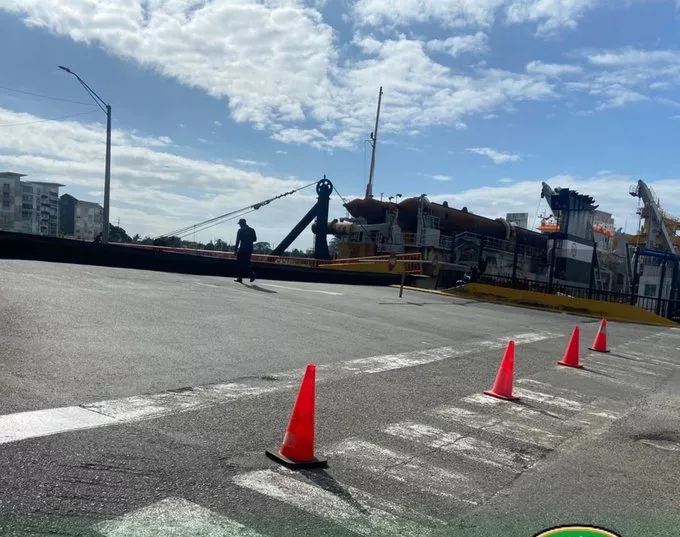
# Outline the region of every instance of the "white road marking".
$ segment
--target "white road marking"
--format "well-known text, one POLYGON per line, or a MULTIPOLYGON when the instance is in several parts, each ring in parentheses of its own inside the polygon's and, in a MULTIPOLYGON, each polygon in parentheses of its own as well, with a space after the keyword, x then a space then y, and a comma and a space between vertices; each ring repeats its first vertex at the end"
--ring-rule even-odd
POLYGON ((523 399, 540 403, 550 406, 556 407, 563 410, 578 412, 583 410, 583 405, 579 402, 552 395, 523 388, 519 388, 515 390, 519 397, 523 399))
POLYGON ((458 433, 445 431, 429 425, 411 422, 401 422, 389 426, 383 430, 384 433, 410 441, 414 441, 435 449, 455 453, 465 458, 496 467, 509 469, 515 472, 520 472, 525 468, 531 466, 536 460, 526 455, 516 453, 499 446, 495 446, 488 442, 458 433))
POLYGON ((562 441, 563 437, 548 431, 510 420, 506 420, 493 416, 486 416, 466 409, 450 406, 440 408, 427 412, 427 414, 462 424, 473 429, 482 430, 512 439, 546 448, 553 448, 562 441))
MULTIPOLYGON (((515 419, 529 421, 537 424, 539 428, 546 430, 553 430, 578 429, 586 426, 599 425, 603 418, 614 421, 622 416, 623 412, 616 410, 621 405, 615 401, 604 398, 598 398, 588 404, 584 399, 584 395, 565 389, 554 388, 549 384, 529 379, 518 379, 519 384, 546 389, 555 392, 581 398, 583 401, 579 403, 583 409, 575 413, 570 411, 567 415, 556 413, 552 410, 536 410, 523 405, 487 397, 482 394, 476 394, 460 399, 464 402, 484 407, 492 406, 497 407, 495 415, 499 417, 499 411, 505 416, 515 419)), ((561 400, 558 404, 562 404, 561 400)))
MULTIPOLYGON (((471 342, 455 346, 374 357, 349 361, 338 365, 344 370, 359 373, 379 373, 392 370, 429 364, 447 359, 459 357, 482 351, 490 351, 504 348, 510 339, 514 340, 516 345, 536 342, 559 337, 558 335, 547 332, 538 332, 536 333, 524 333, 509 337, 502 337, 491 340, 471 342)), ((321 366, 320 370, 333 368, 337 365, 332 363, 330 366, 321 366)))
POLYGON ((327 291, 312 289, 299 288, 268 283, 261 283, 259 284, 265 287, 271 287, 289 290, 303 292, 322 294, 333 296, 343 296, 345 293, 327 291))
POLYGON ((310 481, 294 478, 292 472, 284 471, 262 470, 239 475, 233 479, 236 484, 303 510, 312 515, 329 520, 336 524, 359 534, 384 537, 417 537, 429 535, 435 526, 444 525, 441 521, 421 515, 411 510, 381 499, 353 487, 342 484, 326 474, 314 474, 319 480, 319 484, 310 481))
POLYGON ((635 373, 650 376, 660 377, 664 375, 651 371, 648 369, 620 361, 607 361, 595 358, 591 358, 589 361, 590 364, 595 364, 604 370, 608 370, 614 372, 619 372, 633 376, 635 373))
POLYGON ((328 453, 328 457, 338 461, 346 460, 357 464, 360 468, 381 476, 385 476, 425 493, 452 498, 471 505, 477 505, 482 498, 482 493, 472 485, 468 477, 430 464, 416 457, 393 451, 360 439, 354 439, 350 438, 340 443, 328 453))
POLYGON ((576 391, 558 386, 555 386, 549 383, 527 378, 521 378, 516 381, 517 384, 529 387, 535 389, 539 389, 545 392, 562 397, 568 398, 585 403, 589 400, 588 396, 576 391))
POLYGON ((156 418, 171 414, 204 408, 246 397, 253 397, 293 387, 292 383, 285 383, 272 385, 271 380, 267 386, 262 380, 259 385, 249 385, 237 383, 231 383, 203 386, 180 391, 166 392, 145 396, 132 396, 127 398, 97 402, 83 405, 83 408, 111 417, 120 422, 130 422, 156 418))
POLYGON ((670 451, 680 451, 680 443, 668 442, 659 442, 651 440, 645 440, 647 439, 639 441, 642 443, 659 449, 670 451))
POLYGON ((167 537, 171 536, 184 537, 262 537, 260 534, 232 520, 200 506, 180 498, 168 498, 155 504, 127 514, 119 518, 106 521, 97 524, 93 527, 105 537, 167 537))
POLYGON ((116 420, 109 417, 94 413, 80 407, 74 406, 18 413, 0 416, 0 444, 14 442, 26 439, 51 435, 63 432, 106 426, 115 424, 116 420))
MULTIPOLYGON (((157 418, 188 411, 206 408, 244 398, 255 397, 274 392, 295 389, 303 377, 304 369, 297 369, 270 376, 275 380, 253 379, 245 383, 229 383, 201 386, 166 392, 101 401, 70 408, 68 412, 62 409, 48 409, 40 412, 55 413, 56 426, 40 422, 42 414, 22 413, 0 416, 0 425, 3 421, 12 425, 8 428, 0 428, 0 442, 9 442, 84 428, 97 427, 157 418), (69 415, 64 418, 58 418, 64 411, 69 415)), ((356 375, 374 374, 427 364, 468 355, 482 351, 489 351, 504 348, 510 338, 518 344, 536 342, 562 336, 546 332, 516 334, 485 341, 472 342, 454 347, 445 347, 372 357, 319 365, 317 369, 317 383, 340 380, 356 375)))

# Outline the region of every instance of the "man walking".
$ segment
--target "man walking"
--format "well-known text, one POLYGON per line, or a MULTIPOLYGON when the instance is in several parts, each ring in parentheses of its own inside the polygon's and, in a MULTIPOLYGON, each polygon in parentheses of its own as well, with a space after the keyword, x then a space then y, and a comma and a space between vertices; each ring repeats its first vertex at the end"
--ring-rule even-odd
POLYGON ((244 275, 250 275, 250 282, 255 281, 255 275, 251 266, 251 258, 253 251, 253 246, 257 239, 255 230, 247 225, 246 220, 242 218, 238 223, 240 227, 237 233, 235 249, 237 253, 237 275, 236 282, 241 283, 244 275))

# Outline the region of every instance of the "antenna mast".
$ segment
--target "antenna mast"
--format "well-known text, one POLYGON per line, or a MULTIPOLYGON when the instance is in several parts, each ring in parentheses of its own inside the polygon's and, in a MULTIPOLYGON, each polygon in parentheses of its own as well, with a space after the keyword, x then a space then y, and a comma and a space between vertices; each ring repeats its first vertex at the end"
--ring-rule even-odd
POLYGON ((371 135, 372 155, 369 176, 369 180, 367 186, 365 199, 369 199, 373 197, 373 193, 372 189, 375 163, 376 148, 377 142, 379 121, 381 102, 383 90, 381 85, 379 92, 379 96, 378 103, 375 126, 374 132, 371 135))

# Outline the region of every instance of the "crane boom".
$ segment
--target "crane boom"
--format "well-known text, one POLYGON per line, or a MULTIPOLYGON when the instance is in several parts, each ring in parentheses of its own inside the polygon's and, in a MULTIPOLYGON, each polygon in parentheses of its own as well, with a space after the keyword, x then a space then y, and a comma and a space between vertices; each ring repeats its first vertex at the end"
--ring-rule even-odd
POLYGON ((645 206, 650 212, 652 220, 649 224, 648 229, 647 248, 653 248, 655 236, 657 232, 661 234, 667 250, 672 253, 677 253, 671 237, 666 226, 660 209, 649 187, 643 180, 639 180, 636 187, 631 190, 631 195, 635 197, 639 197, 643 202, 645 206))

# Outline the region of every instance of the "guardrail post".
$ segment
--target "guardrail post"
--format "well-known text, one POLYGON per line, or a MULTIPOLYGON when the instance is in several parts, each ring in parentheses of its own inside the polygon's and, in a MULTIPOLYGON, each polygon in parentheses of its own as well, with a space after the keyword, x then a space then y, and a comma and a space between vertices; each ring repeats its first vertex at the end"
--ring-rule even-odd
POLYGON ((597 243, 595 242, 593 246, 593 252, 591 260, 591 265, 589 283, 588 293, 587 298, 592 300, 592 294, 595 276, 595 268, 598 261, 597 254, 597 243))
POLYGON ((399 298, 402 298, 403 294, 403 290, 405 282, 406 268, 405 264, 402 272, 401 281, 399 294, 399 298))
POLYGON ((549 270, 548 293, 552 295, 553 289, 554 268, 556 257, 557 243, 557 239, 553 236, 553 246, 552 250, 549 270))
POLYGON ((514 288, 516 283, 517 265, 519 252, 520 242, 518 238, 516 238, 515 241, 514 255, 513 259, 512 282, 512 287, 514 288))
POLYGON ((660 278, 659 283, 659 290, 657 298, 656 311, 656 315, 660 315, 661 310, 662 298, 663 286, 665 277, 667 260, 664 258, 662 265, 660 278))

